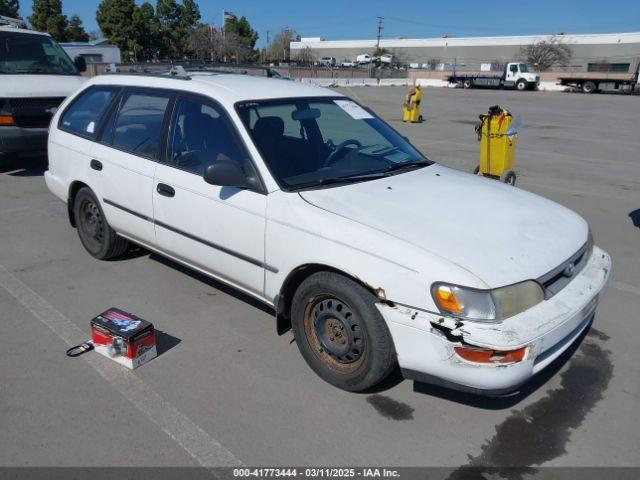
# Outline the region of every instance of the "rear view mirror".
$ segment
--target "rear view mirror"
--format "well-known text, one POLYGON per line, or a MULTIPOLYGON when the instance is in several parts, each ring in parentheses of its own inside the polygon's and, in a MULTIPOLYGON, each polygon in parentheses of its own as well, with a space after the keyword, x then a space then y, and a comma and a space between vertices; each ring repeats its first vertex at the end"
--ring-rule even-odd
POLYGON ((213 185, 222 186, 228 186, 241 188, 247 187, 246 182, 245 175, 238 163, 232 160, 224 154, 219 154, 217 157, 215 162, 206 167, 203 177, 206 182, 213 185))
POLYGON ((319 118, 321 114, 320 110, 315 108, 309 108, 311 109, 297 110, 293 111, 291 115, 292 119, 298 121, 311 120, 319 118))
POLYGON ((74 63, 79 72, 85 72, 87 69, 87 65, 86 60, 83 56, 78 56, 74 58, 74 63))

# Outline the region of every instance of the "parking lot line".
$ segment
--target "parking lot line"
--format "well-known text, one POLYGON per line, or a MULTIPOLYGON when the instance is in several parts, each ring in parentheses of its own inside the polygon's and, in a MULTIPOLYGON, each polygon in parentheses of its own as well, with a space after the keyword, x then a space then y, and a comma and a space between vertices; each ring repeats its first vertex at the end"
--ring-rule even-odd
MULTIPOLYGON (((88 355, 83 358, 113 387, 117 390, 150 420, 160 428, 185 450, 197 463, 204 467, 236 466, 243 465, 232 453, 157 393, 133 373, 99 355, 88 355)), ((69 346, 78 344, 86 340, 87 336, 80 328, 4 267, 0 263, 0 286, 5 290, 69 346)))
POLYGON ((618 290, 636 294, 636 295, 640 295, 640 288, 627 284, 620 282, 615 281, 611 281, 610 284, 611 287, 618 290))

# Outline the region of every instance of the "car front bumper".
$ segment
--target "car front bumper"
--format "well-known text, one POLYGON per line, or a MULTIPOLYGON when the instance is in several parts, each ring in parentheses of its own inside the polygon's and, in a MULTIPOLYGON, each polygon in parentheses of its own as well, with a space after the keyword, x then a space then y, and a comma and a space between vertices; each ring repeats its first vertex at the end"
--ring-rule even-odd
POLYGON ((42 152, 46 150, 48 134, 48 128, 23 128, 15 126, 4 126, 0 128, 0 154, 15 153, 38 152, 42 152))
POLYGON ((599 294, 607 282, 611 267, 611 257, 598 247, 594 247, 592 254, 582 271, 556 295, 528 310, 499 323, 486 324, 455 320, 449 317, 399 305, 376 304, 386 321, 394 341, 399 364, 406 377, 480 394, 499 395, 508 393, 516 389, 555 360, 575 342, 590 324, 594 317, 599 294), (508 364, 483 364, 466 361, 455 353, 454 347, 463 344, 496 350, 511 350, 528 347, 524 361, 508 364))

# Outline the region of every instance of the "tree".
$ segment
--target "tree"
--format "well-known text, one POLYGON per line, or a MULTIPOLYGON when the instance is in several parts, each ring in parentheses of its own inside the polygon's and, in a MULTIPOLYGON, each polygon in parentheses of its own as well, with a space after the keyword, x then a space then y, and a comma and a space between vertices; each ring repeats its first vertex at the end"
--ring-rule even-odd
POLYGON ((158 57, 159 53, 158 42, 158 38, 160 30, 153 6, 150 3, 146 2, 135 9, 133 16, 133 21, 137 42, 140 46, 140 54, 138 59, 143 60, 151 60, 158 57))
MULTIPOLYGON (((231 41, 232 50, 237 50, 240 46, 244 49, 248 48, 250 53, 249 57, 254 54, 254 48, 259 36, 258 32, 252 29, 246 17, 243 16, 239 19, 234 17, 225 21, 223 28, 223 33, 226 45, 231 41)), ((233 51, 229 53, 233 55, 233 51)))
POLYGON ((389 53, 389 51, 385 48, 377 47, 374 51, 372 55, 374 57, 381 57, 381 56, 389 53))
POLYGON ((89 42, 89 36, 85 30, 83 26, 82 22, 78 15, 74 15, 70 18, 65 34, 67 41, 89 42))
POLYGON ((20 18, 19 13, 19 0, 0 0, 0 15, 15 18, 20 18))
MULTIPOLYGON (((298 36, 294 30, 285 28, 276 34, 271 42, 267 46, 265 55, 267 61, 280 61, 290 59, 290 43, 298 36)), ((298 53, 298 61, 301 61, 298 53)))
POLYGON ((563 43, 561 37, 554 35, 547 39, 528 45, 521 47, 518 58, 525 61, 540 71, 544 71, 549 69, 554 66, 564 66, 568 65, 572 57, 572 51, 569 46, 563 43))
POLYGON ((49 33, 54 39, 60 42, 66 41, 66 31, 68 24, 67 17, 62 14, 62 5, 61 0, 34 0, 33 5, 33 13, 28 19, 35 30, 49 33))
POLYGON ((224 51, 223 41, 220 33, 207 24, 199 24, 190 31, 187 46, 188 51, 195 59, 203 61, 220 61, 223 59, 224 51))
POLYGON ((156 6, 156 19, 158 26, 158 33, 157 38, 160 48, 160 56, 165 57, 179 59, 184 57, 188 46, 190 33, 197 25, 201 17, 198 5, 192 0, 183 0, 180 5, 174 0, 158 0, 156 6))
POLYGON ((297 50, 295 55, 293 59, 297 61, 300 65, 312 65, 315 59, 315 56, 312 49, 308 46, 306 46, 301 49, 297 50))
POLYGON ((101 30, 109 42, 119 47, 124 57, 134 61, 142 53, 142 47, 138 41, 139 33, 134 21, 137 8, 134 0, 102 0, 98 7, 96 14, 96 20, 101 30))

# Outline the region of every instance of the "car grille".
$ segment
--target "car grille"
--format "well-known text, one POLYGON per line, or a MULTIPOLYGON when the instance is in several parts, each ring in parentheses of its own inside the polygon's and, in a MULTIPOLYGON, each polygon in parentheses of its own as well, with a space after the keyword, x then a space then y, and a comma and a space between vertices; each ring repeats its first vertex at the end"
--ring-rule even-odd
POLYGON ((589 239, 579 250, 568 259, 557 267, 536 280, 543 286, 545 291, 545 298, 548 299, 552 297, 565 287, 585 266, 593 250, 593 240, 591 234, 589 234, 589 239), (568 269, 572 270, 569 275, 568 269))
POLYGON ((24 128, 45 128, 49 126, 50 121, 58 106, 61 104, 65 97, 42 97, 38 98, 9 98, 9 104, 16 126, 24 128))

